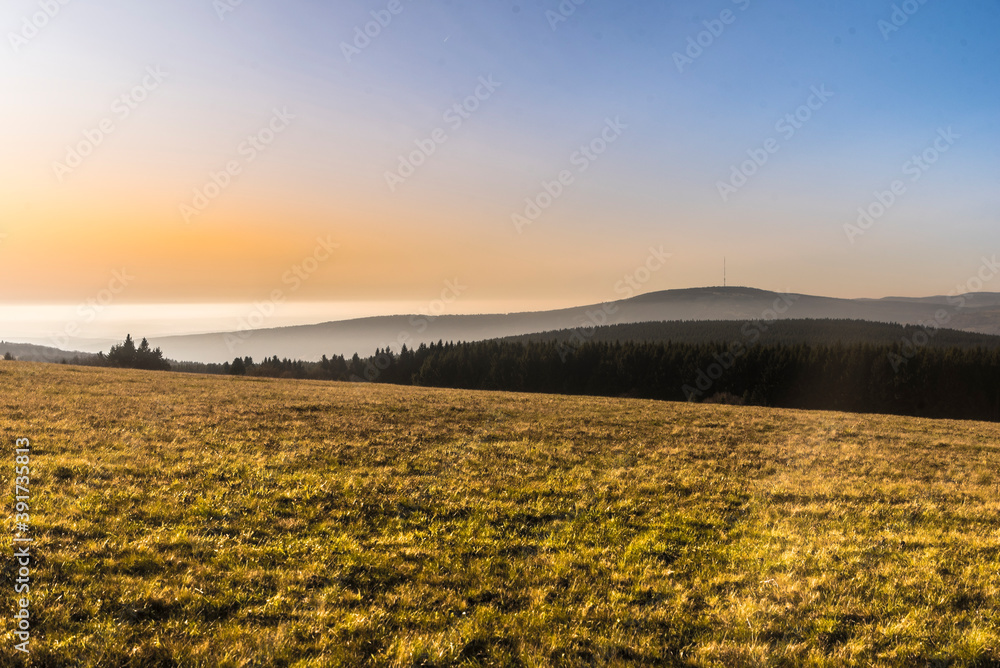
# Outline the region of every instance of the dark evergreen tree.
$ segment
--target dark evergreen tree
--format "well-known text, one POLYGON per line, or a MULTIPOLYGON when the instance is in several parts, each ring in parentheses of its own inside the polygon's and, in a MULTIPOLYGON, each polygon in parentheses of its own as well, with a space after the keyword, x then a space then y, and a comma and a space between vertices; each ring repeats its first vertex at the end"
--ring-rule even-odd
POLYGON ((229 374, 234 375, 241 376, 246 375, 246 366, 242 358, 236 357, 233 361, 231 365, 229 365, 229 374))
POLYGON ((100 361, 109 366, 124 368, 128 368, 148 370, 170 370, 170 364, 163 358, 163 354, 160 348, 151 349, 147 339, 143 338, 139 346, 137 346, 129 333, 123 343, 112 346, 107 356, 99 356, 100 361))

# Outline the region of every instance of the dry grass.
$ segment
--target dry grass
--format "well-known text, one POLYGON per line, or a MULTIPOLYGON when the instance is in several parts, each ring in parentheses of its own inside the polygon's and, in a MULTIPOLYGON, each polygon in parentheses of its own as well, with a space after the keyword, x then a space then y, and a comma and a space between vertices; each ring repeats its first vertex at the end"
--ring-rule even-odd
MULTIPOLYGON (((693 666, 987 666, 1000 664, 1000 429, 997 425, 718 406, 212 377, 1 363, 0 432, 33 439, 33 519, 35 536, 33 665, 152 666, 688 665, 693 666)), ((22 665, 8 633, 0 650, 0 665, 22 665)), ((5 582, 12 582, 15 564, 9 547, 0 556, 5 582)), ((13 585, 6 585, 5 609, 13 610, 13 585)))

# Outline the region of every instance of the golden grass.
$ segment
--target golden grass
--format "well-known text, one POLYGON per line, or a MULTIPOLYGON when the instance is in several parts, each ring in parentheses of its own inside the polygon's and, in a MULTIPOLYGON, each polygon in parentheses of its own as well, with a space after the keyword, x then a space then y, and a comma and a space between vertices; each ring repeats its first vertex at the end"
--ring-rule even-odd
MULTIPOLYGON (((542 396, 137 372, 0 362, 0 423, 13 473, 13 437, 31 437, 34 545, 32 666, 477 666, 670 665, 701 666, 987 666, 1000 664, 1000 425, 596 398, 542 396)), ((0 665, 25 665, 8 633, 0 650, 0 665)), ((17 569, 8 546, 0 558, 7 583, 17 569)), ((5 610, 13 610, 13 584, 7 584, 5 610)))

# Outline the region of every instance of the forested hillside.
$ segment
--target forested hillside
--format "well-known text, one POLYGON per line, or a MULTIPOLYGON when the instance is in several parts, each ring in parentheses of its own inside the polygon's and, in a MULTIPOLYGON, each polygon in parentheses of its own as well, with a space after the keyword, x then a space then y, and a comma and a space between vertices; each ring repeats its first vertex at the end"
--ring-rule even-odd
POLYGON ((916 326, 858 320, 818 319, 758 321, 661 321, 591 327, 584 325, 576 329, 559 330, 504 338, 505 341, 521 342, 554 340, 569 342, 585 340, 596 342, 707 343, 744 341, 749 344, 809 344, 813 345, 858 344, 890 345, 915 338, 927 347, 1000 348, 1000 336, 973 333, 943 328, 925 328, 916 326))
MULTIPOLYGON (((368 359, 335 357, 316 363, 271 358, 259 363, 247 358, 201 370, 242 375, 386 383, 438 387, 644 398, 674 401, 717 402, 793 408, 1000 421, 1000 349, 920 347, 911 342, 888 345, 778 345, 587 342, 577 346, 555 341, 522 343, 489 341, 472 343, 438 343, 396 353, 383 349, 368 359)), ((188 366, 178 366, 178 370, 196 371, 188 366)))

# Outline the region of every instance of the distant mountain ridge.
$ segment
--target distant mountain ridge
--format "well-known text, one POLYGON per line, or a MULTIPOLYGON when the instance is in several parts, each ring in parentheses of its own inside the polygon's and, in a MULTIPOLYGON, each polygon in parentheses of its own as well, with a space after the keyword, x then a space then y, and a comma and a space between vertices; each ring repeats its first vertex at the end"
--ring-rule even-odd
POLYGON ((84 352, 74 351, 65 351, 57 348, 32 344, 20 343, 11 343, 0 340, 0 358, 8 354, 20 361, 43 362, 52 362, 71 361, 75 358, 86 359, 96 357, 96 355, 84 352))
POLYGON ((786 294, 744 287, 706 287, 653 292, 618 301, 550 311, 500 314, 439 316, 409 315, 383 316, 300 326, 149 339, 151 344, 162 348, 166 357, 178 361, 221 362, 248 356, 258 359, 273 356, 316 361, 324 355, 371 355, 378 347, 399 350, 404 343, 409 347, 439 341, 474 341, 561 330, 630 323, 676 321, 811 319, 852 320, 940 327, 984 334, 1000 334, 1000 293, 978 293, 953 297, 861 299, 842 299, 791 293, 786 294))

